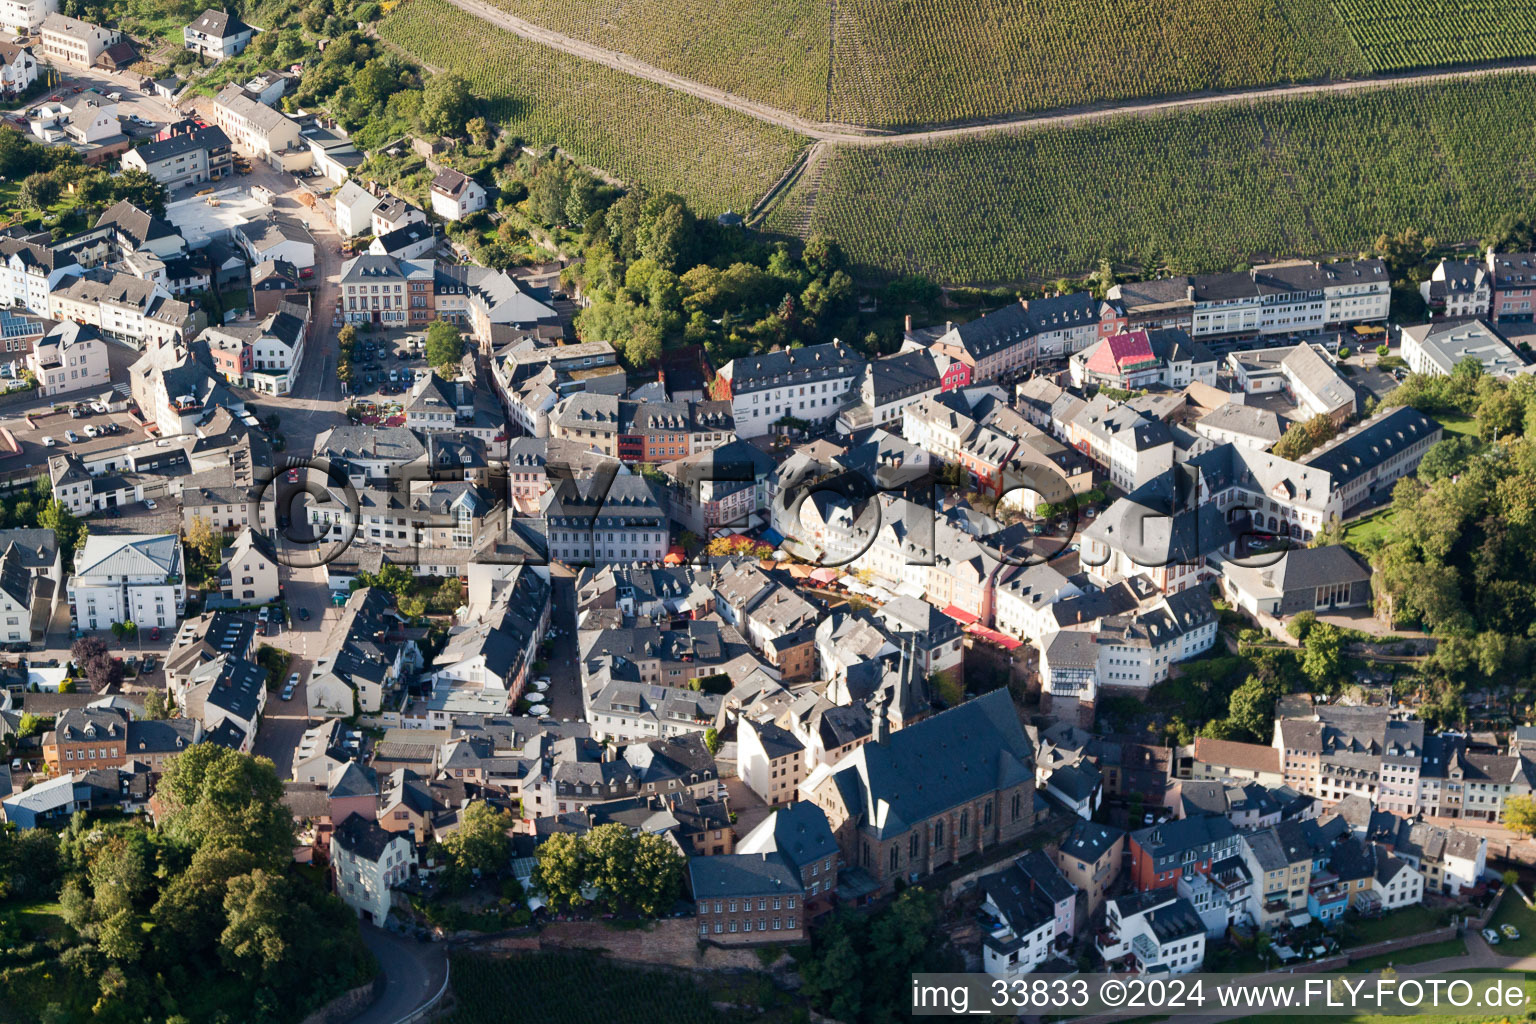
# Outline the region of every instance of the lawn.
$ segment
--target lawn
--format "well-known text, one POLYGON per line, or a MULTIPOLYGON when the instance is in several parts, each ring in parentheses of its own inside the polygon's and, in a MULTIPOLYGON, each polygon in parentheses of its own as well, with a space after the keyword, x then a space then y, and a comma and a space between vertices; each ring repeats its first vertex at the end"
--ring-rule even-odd
POLYGON ((1348 967, 1338 968, 1334 973, 1360 973, 1374 971, 1387 967, 1423 963, 1446 958, 1465 955, 1467 951, 1465 942, 1458 938, 1353 961, 1348 967))
POLYGON ((1448 413, 1441 413, 1431 417, 1437 422, 1449 433, 1463 435, 1475 438, 1479 435, 1476 420, 1472 418, 1448 413))
POLYGON ((1536 77, 1512 74, 1430 86, 1411 86, 1105 120, 926 143, 877 147, 834 146, 771 208, 767 225, 785 233, 836 237, 857 267, 870 271, 923 274, 944 284, 1036 282, 1089 272, 1106 258, 1123 274, 1214 272, 1268 259, 1366 251, 1382 232, 1410 225, 1445 242, 1475 239, 1487 233, 1490 210, 1527 208, 1536 203, 1536 153, 1508 128, 1536 104, 1536 77))
POLYGON ((1390 529, 1394 513, 1388 509, 1363 518, 1346 526, 1343 538, 1345 544, 1358 550, 1366 550, 1383 542, 1390 529))
POLYGON ((1353 920, 1350 924, 1350 947, 1364 946, 1392 939, 1418 934, 1441 927, 1444 923, 1442 912, 1422 905, 1415 905, 1391 912, 1373 920, 1353 920))
POLYGON ((1512 941, 1502 937, 1496 951, 1504 955, 1527 956, 1536 954, 1536 913, 1522 901, 1516 893, 1509 891, 1502 898, 1499 908, 1490 922, 1490 927, 1497 931, 1504 924, 1513 924, 1522 936, 1518 941, 1512 941))
POLYGON ((17 908, 18 920, 25 933, 37 939, 48 939, 67 934, 69 927, 64 919, 61 905, 56 901, 51 901, 32 904, 17 908))

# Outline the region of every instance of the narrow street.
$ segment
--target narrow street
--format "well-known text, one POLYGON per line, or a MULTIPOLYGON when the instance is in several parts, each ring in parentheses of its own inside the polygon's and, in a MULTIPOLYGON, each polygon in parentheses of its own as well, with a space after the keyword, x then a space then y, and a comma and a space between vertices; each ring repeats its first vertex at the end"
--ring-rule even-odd
POLYGON ((584 718, 584 704, 581 687, 576 630, 575 570, 558 563, 551 563, 552 602, 551 625, 563 633, 551 641, 552 652, 547 673, 551 680, 547 701, 551 717, 562 720, 580 720, 584 718))

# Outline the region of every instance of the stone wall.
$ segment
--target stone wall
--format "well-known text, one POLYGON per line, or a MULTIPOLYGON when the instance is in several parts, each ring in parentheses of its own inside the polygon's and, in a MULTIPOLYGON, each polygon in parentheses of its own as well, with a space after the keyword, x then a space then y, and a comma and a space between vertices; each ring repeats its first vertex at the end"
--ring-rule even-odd
POLYGON ((385 982, 382 973, 374 981, 343 993, 306 1017, 300 1024, 340 1024, 356 1016, 375 999, 375 989, 381 989, 385 982))
POLYGON ((723 948, 699 941, 694 917, 659 920, 643 928, 614 928, 597 921, 559 921, 546 924, 537 935, 506 937, 470 944, 469 949, 480 952, 536 951, 556 949, 577 949, 600 950, 620 960, 690 969, 738 969, 763 970, 763 964, 754 948, 723 948))

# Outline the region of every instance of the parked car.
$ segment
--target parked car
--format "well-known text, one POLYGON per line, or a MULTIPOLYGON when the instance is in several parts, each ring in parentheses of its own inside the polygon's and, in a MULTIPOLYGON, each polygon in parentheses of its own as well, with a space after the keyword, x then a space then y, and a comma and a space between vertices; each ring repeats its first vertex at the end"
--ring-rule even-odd
POLYGON ((154 655, 150 655, 144 658, 141 668, 141 673, 152 673, 157 667, 157 660, 154 655))
POLYGON ((280 695, 281 700, 288 701, 292 699, 294 694, 294 684, 290 681, 284 688, 280 695))
POLYGON ((1517 928, 1513 924, 1506 923, 1500 926, 1500 931, 1504 937, 1512 941, 1518 941, 1521 936, 1517 928))
POLYGON ((85 414, 79 406, 74 406, 69 409, 69 413, 71 417, 77 419, 82 417, 85 414))
POLYGON ((1492 928, 1484 928, 1481 932, 1482 937, 1490 945, 1498 945, 1500 941, 1499 936, 1492 928))
POLYGON ((308 621, 310 617, 310 614, 307 608, 302 607, 297 611, 298 618, 302 621, 308 621))
POLYGON ((143 503, 145 508, 152 511, 157 509, 157 503, 152 499, 144 499, 143 503))
POLYGON ((57 443, 53 437, 49 436, 45 436, 41 438, 41 443, 46 447, 54 447, 57 443))
POLYGON ((85 429, 85 435, 89 438, 94 438, 100 435, 100 429, 94 425, 88 425, 85 429))
POLYGON ((91 410, 98 414, 104 414, 108 412, 107 406, 103 403, 99 401, 91 403, 91 410))
POLYGON ((258 621, 265 623, 269 620, 270 614, 270 607, 264 606, 259 610, 258 617, 258 621))
POLYGON ((161 637, 161 631, 159 627, 153 627, 150 632, 150 637, 151 641, 159 641, 161 637))
POLYGON ((73 430, 67 430, 65 436, 70 443, 78 443, 81 439, 80 435, 73 430))

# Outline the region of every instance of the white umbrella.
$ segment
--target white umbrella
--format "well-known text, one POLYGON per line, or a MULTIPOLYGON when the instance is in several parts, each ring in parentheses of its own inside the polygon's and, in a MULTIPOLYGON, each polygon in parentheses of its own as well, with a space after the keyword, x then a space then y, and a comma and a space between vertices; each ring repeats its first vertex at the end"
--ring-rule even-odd
POLYGON ((542 704, 535 704, 530 707, 530 713, 537 717, 542 717, 548 714, 549 710, 548 707, 542 704))

